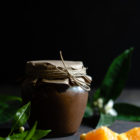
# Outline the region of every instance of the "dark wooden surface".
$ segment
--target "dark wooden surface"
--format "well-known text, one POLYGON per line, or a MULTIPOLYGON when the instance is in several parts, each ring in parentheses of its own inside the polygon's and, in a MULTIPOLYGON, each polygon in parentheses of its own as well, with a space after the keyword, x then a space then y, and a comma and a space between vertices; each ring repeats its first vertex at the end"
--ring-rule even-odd
MULTIPOLYGON (((123 91, 121 95, 117 100, 117 102, 125 102, 134 104, 138 106, 140 106, 140 89, 127 89, 123 91)), ((140 128, 140 122, 133 122, 121 121, 117 121, 111 126, 110 127, 112 130, 117 132, 120 133, 124 132, 134 127, 135 127, 139 126, 140 128)), ((81 124, 80 128, 78 130, 75 134, 69 136, 56 138, 46 138, 42 140, 79 140, 80 136, 81 133, 85 133, 93 129, 93 127, 81 124)), ((0 89, 0 94, 3 93, 8 94, 13 93, 17 95, 20 95, 20 91, 19 87, 15 87, 11 86, 7 87, 8 86, 1 86, 0 89)), ((1 125, 0 128, 1 128, 0 131, 0 135, 3 133, 1 132, 5 132, 4 128, 8 127, 4 125, 1 125)))
MULTIPOLYGON (((115 131, 119 133, 124 132, 134 127, 139 126, 140 128, 140 122, 128 122, 120 121, 116 121, 110 128, 115 131)), ((79 140, 81 132, 82 133, 84 133, 89 131, 93 129, 92 127, 81 125, 78 131, 74 134, 70 136, 57 138, 47 138, 42 140, 79 140)))

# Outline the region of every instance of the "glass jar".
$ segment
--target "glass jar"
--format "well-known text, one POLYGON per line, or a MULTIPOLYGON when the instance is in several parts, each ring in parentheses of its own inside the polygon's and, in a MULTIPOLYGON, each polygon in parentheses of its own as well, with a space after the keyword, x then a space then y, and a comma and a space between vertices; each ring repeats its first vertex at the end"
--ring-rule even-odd
POLYGON ((65 135, 75 133, 79 127, 81 123, 84 113, 87 102, 89 88, 85 90, 89 85, 92 79, 86 75, 86 70, 83 66, 83 63, 78 61, 74 62, 70 61, 65 61, 65 67, 61 61, 55 61, 51 60, 49 61, 33 61, 27 62, 26 69, 26 78, 22 85, 22 96, 24 103, 31 101, 31 114, 29 120, 29 125, 33 125, 35 121, 38 121, 38 128, 43 129, 52 129, 52 134, 59 135, 65 135))

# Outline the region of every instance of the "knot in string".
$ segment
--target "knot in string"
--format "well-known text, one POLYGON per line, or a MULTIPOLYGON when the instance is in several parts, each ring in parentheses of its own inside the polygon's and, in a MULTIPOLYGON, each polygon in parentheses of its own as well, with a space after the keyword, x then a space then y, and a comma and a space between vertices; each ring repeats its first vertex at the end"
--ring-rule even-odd
POLYGON ((77 75, 72 74, 68 69, 64 61, 61 50, 60 53, 60 57, 64 67, 64 71, 58 68, 57 68, 59 71, 67 73, 67 75, 71 82, 74 83, 79 86, 83 89, 87 91, 91 90, 90 89, 91 78, 85 74, 79 72, 77 75), (84 81, 79 78, 80 77, 81 77, 85 80, 84 81))

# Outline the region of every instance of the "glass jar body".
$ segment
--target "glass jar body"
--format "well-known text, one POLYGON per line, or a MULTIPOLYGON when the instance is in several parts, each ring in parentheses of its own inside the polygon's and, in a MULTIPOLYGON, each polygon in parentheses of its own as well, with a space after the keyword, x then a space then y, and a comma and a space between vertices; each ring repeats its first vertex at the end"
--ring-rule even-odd
POLYGON ((81 123, 83 117, 87 102, 88 96, 88 92, 87 92, 80 87, 78 86, 68 87, 67 85, 61 84, 42 83, 36 84, 25 82, 22 85, 22 96, 24 103, 26 103, 31 100, 31 114, 29 120, 29 125, 33 125, 34 121, 38 121, 38 128, 43 129, 50 129, 52 130, 52 134, 59 135, 65 135, 75 133, 78 129, 81 123))

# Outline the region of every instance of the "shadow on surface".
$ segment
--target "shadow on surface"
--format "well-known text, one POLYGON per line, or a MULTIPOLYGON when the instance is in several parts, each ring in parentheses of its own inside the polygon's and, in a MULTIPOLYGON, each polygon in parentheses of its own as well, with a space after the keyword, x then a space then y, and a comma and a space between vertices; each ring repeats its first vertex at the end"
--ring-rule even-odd
POLYGON ((99 120, 99 116, 92 116, 94 117, 83 118, 82 123, 82 125, 88 126, 93 128, 93 130, 96 126, 99 120))

